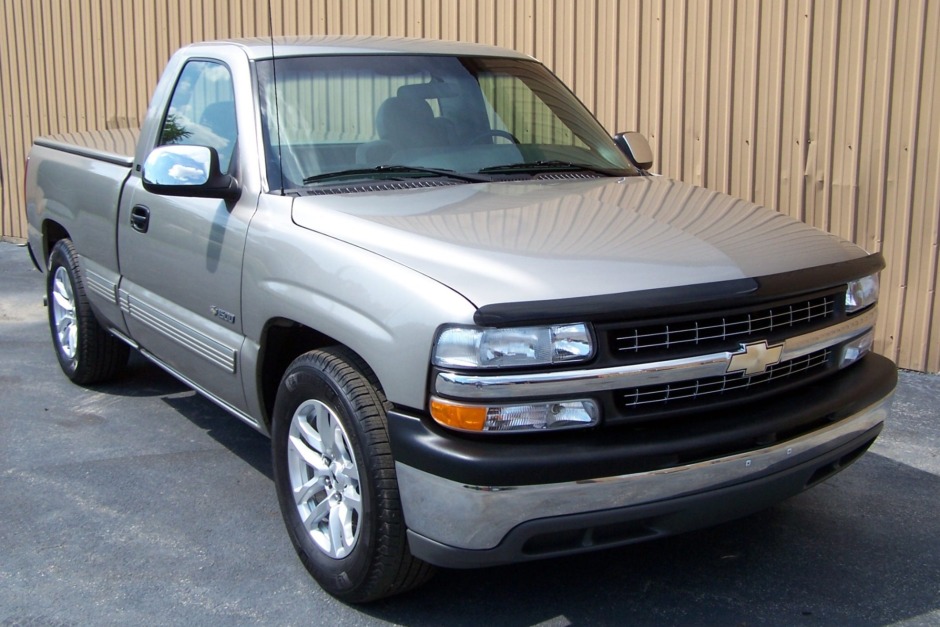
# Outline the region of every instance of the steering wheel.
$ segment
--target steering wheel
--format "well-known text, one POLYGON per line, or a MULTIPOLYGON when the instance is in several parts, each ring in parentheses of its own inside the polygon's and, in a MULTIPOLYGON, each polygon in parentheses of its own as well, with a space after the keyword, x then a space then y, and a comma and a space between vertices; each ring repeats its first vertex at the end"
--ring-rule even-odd
POLYGON ((511 133, 507 131, 495 129, 491 129, 478 134, 473 137, 469 143, 472 144, 478 144, 491 137, 501 137, 507 139, 515 144, 520 144, 519 140, 511 133))

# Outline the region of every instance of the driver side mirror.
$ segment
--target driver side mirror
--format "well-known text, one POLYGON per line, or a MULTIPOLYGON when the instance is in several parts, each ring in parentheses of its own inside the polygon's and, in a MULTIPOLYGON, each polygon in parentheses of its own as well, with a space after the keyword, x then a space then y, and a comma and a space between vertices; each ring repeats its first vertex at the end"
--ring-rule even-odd
POLYGON ((237 200, 241 191, 235 178, 221 172, 218 152, 214 148, 202 146, 180 145, 164 145, 156 148, 149 154, 143 165, 142 172, 143 188, 152 193, 169 196, 216 198, 228 200, 237 200))
POLYGON ((650 146, 645 136, 638 132, 621 132, 614 136, 614 141, 620 149, 630 160, 634 165, 643 170, 648 170, 653 164, 653 154, 650 146))

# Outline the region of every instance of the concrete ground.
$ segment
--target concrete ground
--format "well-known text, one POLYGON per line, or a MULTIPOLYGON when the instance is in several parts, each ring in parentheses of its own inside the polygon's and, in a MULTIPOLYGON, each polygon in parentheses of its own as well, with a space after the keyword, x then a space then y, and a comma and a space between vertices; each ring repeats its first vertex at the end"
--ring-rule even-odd
POLYGON ((117 383, 91 388, 72 386, 61 373, 52 352, 42 304, 43 277, 31 267, 25 248, 0 243, 0 626, 154 624, 507 625, 632 624, 643 625, 939 625, 940 616, 940 376, 902 372, 893 417, 871 451, 849 469, 821 485, 767 511, 714 528, 641 545, 573 558, 473 571, 441 571, 428 585, 412 593, 360 608, 345 606, 320 591, 297 560, 283 528, 272 484, 268 440, 137 357, 117 383))

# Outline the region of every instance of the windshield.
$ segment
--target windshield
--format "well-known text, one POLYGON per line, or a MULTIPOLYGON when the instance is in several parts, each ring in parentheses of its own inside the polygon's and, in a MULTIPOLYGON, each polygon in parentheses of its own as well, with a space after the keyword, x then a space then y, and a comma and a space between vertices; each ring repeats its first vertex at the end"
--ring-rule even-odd
POLYGON ((592 115, 552 73, 536 61, 483 57, 376 55, 349 55, 345 56, 317 56, 277 59, 276 69, 270 60, 259 62, 257 69, 268 181, 271 189, 347 184, 357 179, 406 178, 459 174, 462 181, 489 180, 565 170, 583 170, 594 175, 624 176, 638 173, 592 115))

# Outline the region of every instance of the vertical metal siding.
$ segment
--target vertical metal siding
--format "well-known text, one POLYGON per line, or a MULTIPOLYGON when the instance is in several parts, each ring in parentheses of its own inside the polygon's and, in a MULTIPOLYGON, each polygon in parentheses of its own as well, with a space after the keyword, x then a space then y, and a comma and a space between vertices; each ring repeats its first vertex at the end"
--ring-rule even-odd
MULTIPOLYGON (((906 367, 940 372, 940 272, 940 80, 940 3, 927 0, 414 0, 270 0, 274 34, 367 34, 424 37, 493 43, 538 56, 572 88, 610 131, 637 129, 649 137, 661 173, 760 203, 884 253, 890 268, 882 275, 883 298, 877 348, 906 367)), ((33 137, 42 134, 137 126, 164 64, 175 49, 194 40, 269 35, 268 0, 5 0, 0 11, 0 133, 0 236, 21 240, 27 232, 21 198, 24 156, 33 137)))

